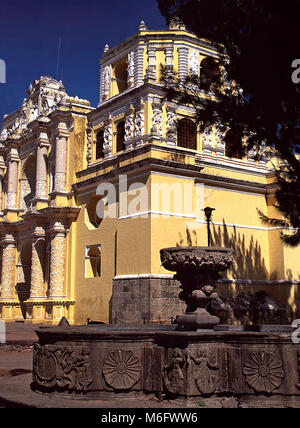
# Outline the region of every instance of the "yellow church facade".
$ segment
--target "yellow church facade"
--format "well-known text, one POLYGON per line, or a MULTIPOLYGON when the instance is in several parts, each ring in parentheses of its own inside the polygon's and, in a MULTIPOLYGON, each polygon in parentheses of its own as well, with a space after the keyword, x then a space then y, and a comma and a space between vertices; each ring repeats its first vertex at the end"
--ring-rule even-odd
MULTIPOLYGON (((299 316, 299 249, 284 247, 280 239, 280 229, 262 225, 256 209, 270 216, 278 216, 273 205, 275 201, 275 177, 272 165, 265 160, 256 161, 253 153, 242 159, 229 157, 222 127, 206 130, 201 134, 194 125, 194 107, 168 101, 160 74, 161 64, 182 78, 190 74, 202 74, 207 56, 217 58, 218 53, 208 41, 200 39, 175 22, 166 31, 151 31, 142 22, 137 33, 112 49, 106 46, 100 64, 100 90, 98 107, 93 109, 88 101, 68 96, 62 83, 47 76, 33 82, 20 109, 3 119, 0 137, 0 197, 1 269, 0 312, 2 320, 55 324, 64 316, 73 324, 84 324, 87 319, 108 323, 168 323, 183 310, 178 298, 179 287, 172 274, 161 266, 159 250, 165 247, 193 245, 207 246, 207 234, 203 208, 209 206, 215 209, 211 228, 213 244, 233 248, 235 252, 235 266, 218 285, 220 294, 232 295, 253 293, 263 290, 286 308, 290 319, 299 316)), ((203 89, 199 96, 210 97, 210 92, 203 89)))

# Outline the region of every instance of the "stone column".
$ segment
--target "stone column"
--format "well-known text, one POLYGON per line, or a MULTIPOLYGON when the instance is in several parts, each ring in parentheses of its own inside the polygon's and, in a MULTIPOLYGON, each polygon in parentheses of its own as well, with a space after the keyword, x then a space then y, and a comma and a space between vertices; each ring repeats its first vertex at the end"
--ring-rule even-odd
POLYGON ((48 140, 44 139, 47 136, 43 135, 43 141, 40 137, 40 141, 36 151, 36 182, 35 197, 39 199, 45 199, 48 197, 47 192, 47 158, 49 145, 48 140))
POLYGON ((39 298, 46 298, 45 293, 44 272, 43 265, 45 261, 45 232, 43 227, 36 227, 33 234, 32 243, 31 282, 30 295, 30 299, 39 298))
POLYGON ((56 144, 55 161, 55 165, 54 192, 66 192, 66 165, 67 143, 67 137, 60 135, 56 137, 56 144))
POLYGON ((17 200, 18 178, 18 167, 19 159, 17 155, 16 151, 10 153, 8 160, 8 181, 6 207, 8 209, 16 209, 17 207, 17 200))
POLYGON ((1 284, 1 299, 14 299, 15 295, 15 271, 16 243, 13 235, 8 233, 4 235, 3 245, 2 265, 1 284))
POLYGON ((180 80, 184 80, 187 77, 188 73, 188 59, 189 49, 185 47, 182 47, 178 48, 178 76, 180 80))
POLYGON ((53 299, 57 298, 61 298, 65 297, 65 262, 66 240, 66 229, 64 224, 59 221, 54 221, 50 228, 51 249, 50 258, 50 283, 49 298, 53 299))
POLYGON ((2 155, 0 155, 0 212, 2 211, 3 203, 3 190, 4 178, 5 168, 5 163, 2 155))
POLYGON ((141 86, 143 83, 143 62, 144 48, 140 47, 138 47, 135 52, 134 57, 135 67, 134 74, 134 78, 135 86, 141 86))

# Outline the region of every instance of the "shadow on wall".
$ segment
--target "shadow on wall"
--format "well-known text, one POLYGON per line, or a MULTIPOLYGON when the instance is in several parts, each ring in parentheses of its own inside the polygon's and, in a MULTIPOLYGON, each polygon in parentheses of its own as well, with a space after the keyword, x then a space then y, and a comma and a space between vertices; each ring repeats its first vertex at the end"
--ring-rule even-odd
MULTIPOLYGON (((231 276, 235 279, 268 280, 268 273, 263 256, 262 257, 261 247, 252 235, 249 243, 246 243, 245 235, 238 232, 235 226, 230 234, 228 228, 223 219, 223 226, 211 226, 212 246, 230 248, 234 250, 235 254, 234 256, 235 262, 232 268, 229 272, 231 276)), ((183 234, 179 233, 179 240, 176 244, 177 247, 186 245, 191 246, 198 246, 198 236, 195 230, 192 231, 187 229, 185 237, 183 234)))
POLYGON ((230 272, 234 279, 268 280, 268 272, 265 264, 265 260, 262 255, 261 248, 257 241, 252 235, 248 244, 246 241, 245 235, 237 231, 236 227, 233 228, 233 232, 229 233, 228 228, 223 218, 223 226, 212 226, 212 245, 215 246, 230 248, 234 250, 235 254, 234 256, 235 262, 230 272))

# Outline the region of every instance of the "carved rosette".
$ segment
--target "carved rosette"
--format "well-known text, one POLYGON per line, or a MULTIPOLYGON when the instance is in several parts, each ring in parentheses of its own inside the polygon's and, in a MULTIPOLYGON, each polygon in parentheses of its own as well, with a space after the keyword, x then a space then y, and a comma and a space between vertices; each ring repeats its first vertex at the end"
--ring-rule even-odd
POLYGON ((107 384, 116 390, 129 390, 139 381, 141 373, 141 364, 139 358, 130 351, 128 350, 119 350, 110 352, 106 358, 103 365, 103 375, 107 384))
POLYGON ((255 352, 250 355, 243 368, 243 373, 249 386, 253 388, 257 392, 272 393, 274 390, 279 388, 281 384, 284 377, 283 364, 282 362, 275 354, 266 352, 255 352))
POLYGON ((48 390, 55 389, 59 391, 64 391, 80 393, 85 392, 93 381, 90 377, 89 358, 89 349, 84 346, 73 346, 63 347, 47 345, 42 347, 40 344, 35 344, 33 358, 33 381, 36 387, 48 390))

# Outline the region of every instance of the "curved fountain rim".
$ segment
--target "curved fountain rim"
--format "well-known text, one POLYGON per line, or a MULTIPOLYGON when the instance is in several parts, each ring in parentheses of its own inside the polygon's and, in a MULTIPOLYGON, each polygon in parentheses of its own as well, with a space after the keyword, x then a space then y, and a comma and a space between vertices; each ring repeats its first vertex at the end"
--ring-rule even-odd
POLYGON ((169 251, 169 252, 184 251, 192 251, 199 250, 211 252, 217 251, 224 252, 234 252, 234 250, 230 248, 222 247, 194 246, 188 246, 184 247, 170 247, 161 249, 160 252, 164 252, 169 251))

